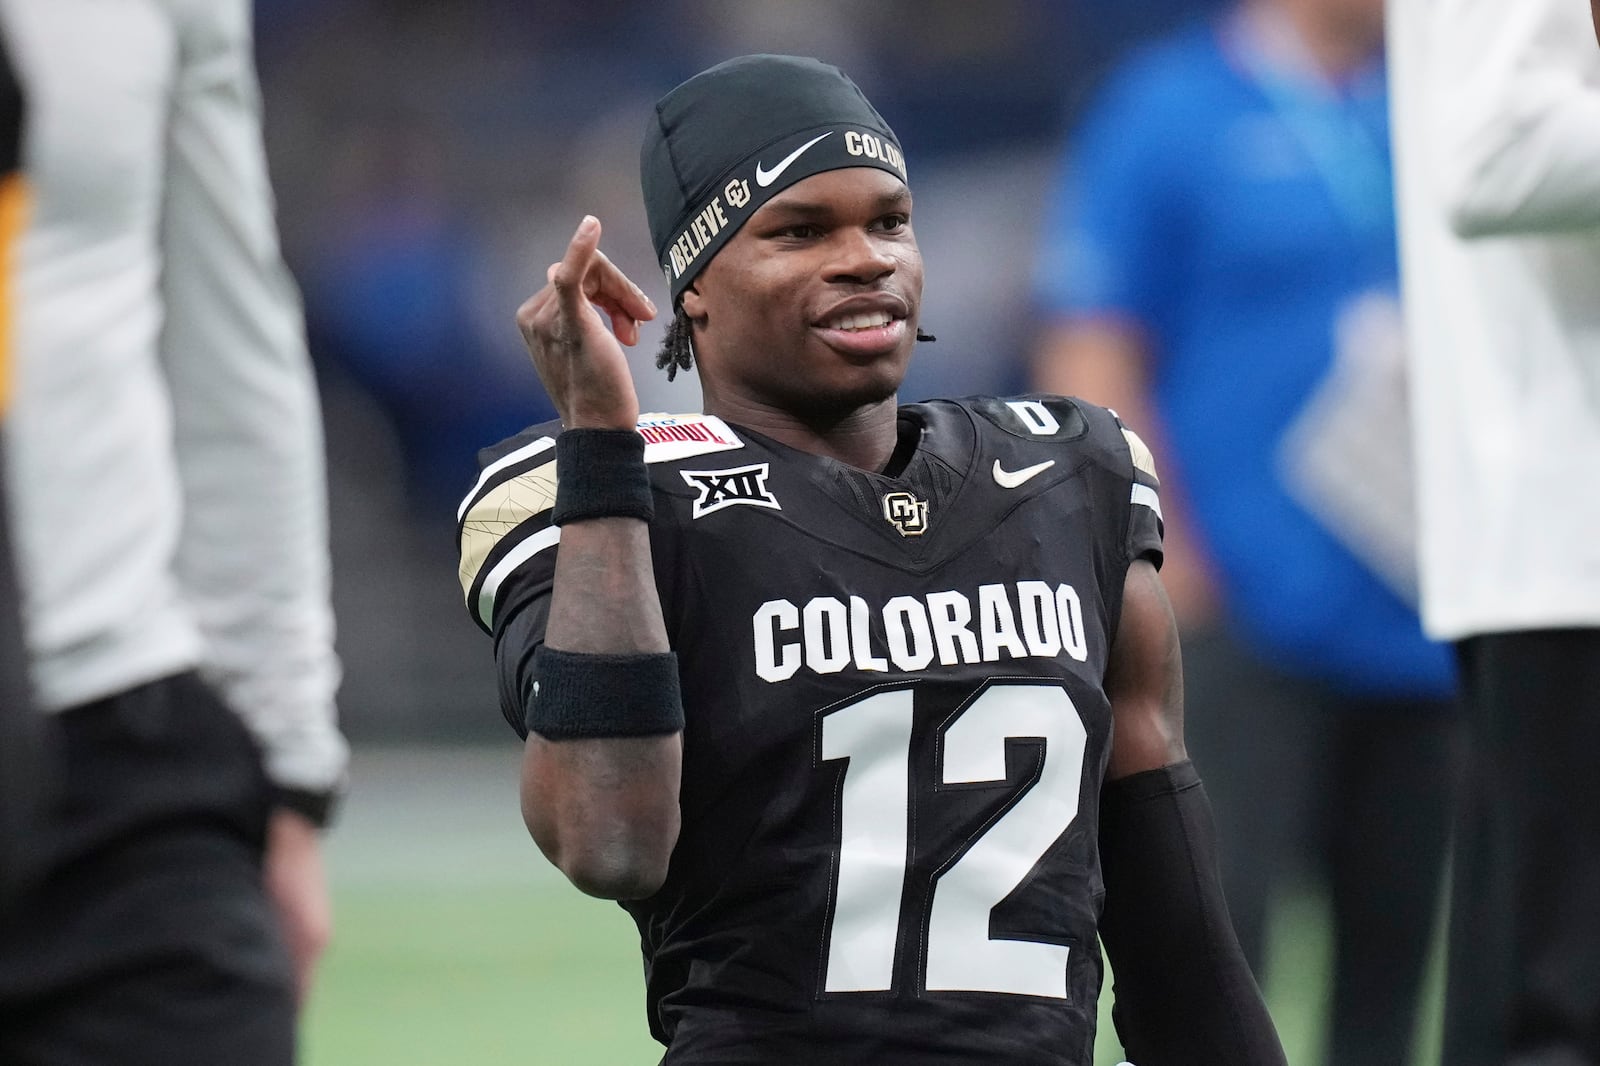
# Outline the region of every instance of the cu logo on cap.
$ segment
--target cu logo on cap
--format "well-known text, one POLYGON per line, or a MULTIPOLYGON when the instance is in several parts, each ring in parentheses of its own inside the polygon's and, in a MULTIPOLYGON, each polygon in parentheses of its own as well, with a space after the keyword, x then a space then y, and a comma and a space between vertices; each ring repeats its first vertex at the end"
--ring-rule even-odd
POLYGON ((734 179, 728 183, 724 191, 724 195, 729 205, 735 208, 742 208, 751 200, 748 182, 741 179, 734 179))
POLYGON ((897 491, 886 494, 883 498, 883 511, 885 519, 891 523, 901 535, 906 537, 919 536, 926 532, 928 503, 919 499, 909 492, 897 491))

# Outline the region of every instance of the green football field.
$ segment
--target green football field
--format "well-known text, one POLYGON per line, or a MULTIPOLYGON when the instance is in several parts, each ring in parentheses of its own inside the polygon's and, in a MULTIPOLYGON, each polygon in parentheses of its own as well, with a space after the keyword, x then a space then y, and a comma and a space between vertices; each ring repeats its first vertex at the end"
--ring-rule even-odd
MULTIPOLYGON (((641 969, 633 924, 616 905, 581 896, 544 863, 522 830, 516 804, 516 747, 489 750, 358 752, 350 802, 327 851, 337 910, 337 932, 307 1011, 303 1037, 305 1066, 532 1066, 540 1064, 625 1066, 655 1064, 661 1051, 645 1032, 641 969)), ((1311 898, 1296 898, 1281 908, 1268 975, 1269 999, 1294 1066, 1316 1066, 1329 944, 1319 907, 1311 898)), ((1437 1064, 1437 1010, 1430 1008, 1422 1026, 1417 1066, 1437 1064)), ((1101 1064, 1115 1063, 1119 1057, 1102 1009, 1101 1064)), ((1438 973, 1429 1001, 1437 1002, 1438 973)))

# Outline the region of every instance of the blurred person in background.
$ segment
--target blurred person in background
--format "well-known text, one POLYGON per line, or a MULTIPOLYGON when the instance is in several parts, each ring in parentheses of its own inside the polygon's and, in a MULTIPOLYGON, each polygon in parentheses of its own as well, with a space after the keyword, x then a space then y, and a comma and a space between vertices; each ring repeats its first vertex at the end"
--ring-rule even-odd
POLYGON ((1112 78, 1074 137, 1038 267, 1037 292, 1046 321, 1036 365, 1038 387, 1110 405, 1132 424, 1152 427, 1152 448, 1170 457, 1163 475, 1171 594, 1185 637, 1185 684, 1193 755, 1214 785, 1226 897, 1247 956, 1259 972, 1266 954, 1269 912, 1303 859, 1330 894, 1334 960, 1327 1061, 1340 1066, 1407 1063, 1447 843, 1455 732, 1448 651, 1424 638, 1413 606, 1407 425, 1395 290, 1397 273, 1379 0, 1246 0, 1216 21, 1194 27, 1130 59, 1112 78))
POLYGON ((247 2, 5 0, 0 17, 30 108, 23 152, 33 203, 18 249, 15 401, 6 426, 8 501, 16 526, 31 674, 62 773, 58 799, 42 813, 40 874, 0 930, 0 1062, 286 1064, 293 1060, 297 995, 303 995, 331 922, 317 834, 343 777, 346 749, 335 725, 321 436, 297 297, 279 253, 261 141, 247 2))
POLYGON ((1594 1066, 1600 1062, 1600 803, 1595 802, 1593 754, 1600 749, 1600 49, 1581 0, 1391 0, 1389 40, 1407 324, 1414 401, 1422 615, 1430 634, 1455 645, 1468 728, 1468 754, 1452 883, 1443 1058, 1447 1066, 1594 1066))
MULTIPOLYGON (((26 835, 37 802, 41 762, 37 723, 32 711, 21 625, 20 604, 8 516, 4 495, 3 442, 0 438, 0 913, 20 888, 30 847, 26 835)), ((4 40, 0 36, 0 427, 11 394, 12 278, 15 237, 25 209, 25 193, 20 168, 22 100, 4 40)))

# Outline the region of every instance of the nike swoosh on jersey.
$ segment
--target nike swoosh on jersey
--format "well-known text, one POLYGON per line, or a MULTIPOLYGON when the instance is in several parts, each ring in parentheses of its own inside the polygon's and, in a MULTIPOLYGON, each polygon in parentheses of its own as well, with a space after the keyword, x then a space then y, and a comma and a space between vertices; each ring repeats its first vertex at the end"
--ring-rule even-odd
POLYGON ((1055 464, 1055 460, 1048 460, 1041 463, 1014 471, 1006 471, 1002 466, 999 460, 995 460, 992 472, 994 479, 1002 488, 1013 489, 1018 487, 1055 464))
POLYGON ((775 167, 770 170, 765 169, 759 161, 755 173, 755 179, 758 186, 765 188, 774 183, 781 175, 789 167, 805 152, 821 140, 831 135, 832 130, 816 137, 800 146, 779 162, 775 167))

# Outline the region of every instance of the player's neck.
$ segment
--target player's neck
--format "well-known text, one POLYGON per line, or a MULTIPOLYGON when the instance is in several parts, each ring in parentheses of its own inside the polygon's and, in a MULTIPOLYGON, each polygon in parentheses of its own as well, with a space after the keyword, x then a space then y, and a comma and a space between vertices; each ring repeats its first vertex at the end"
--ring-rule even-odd
POLYGON ((1335 82, 1367 67, 1381 54, 1383 43, 1382 18, 1367 18, 1334 10, 1321 0, 1247 0, 1243 15, 1251 23, 1257 43, 1291 65, 1308 66, 1321 76, 1335 82))
POLYGON ((857 408, 837 419, 804 418, 793 412, 737 396, 716 395, 708 392, 705 396, 705 411, 737 425, 743 426, 797 450, 828 457, 859 469, 882 472, 895 452, 898 439, 897 424, 898 403, 895 397, 857 408))

